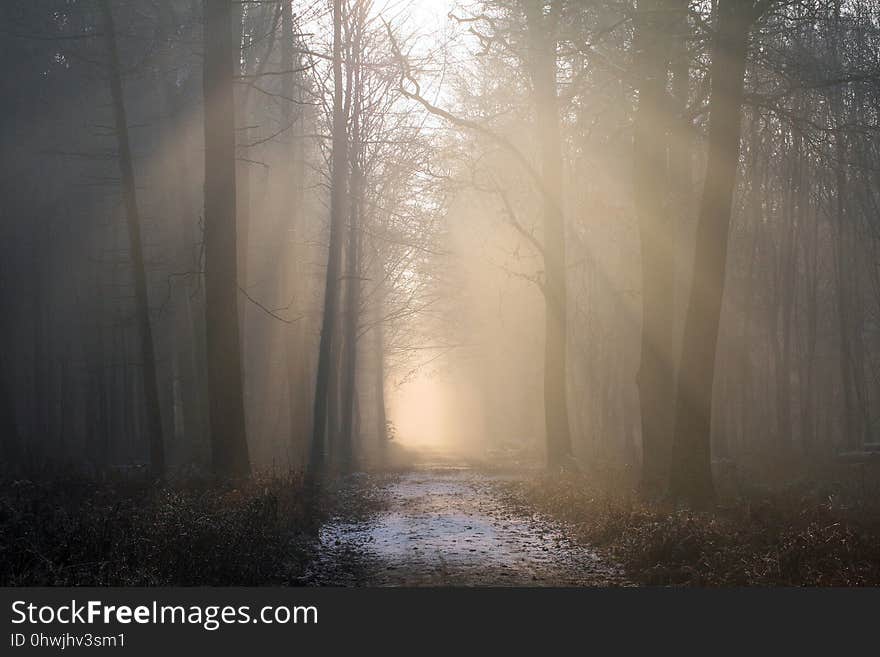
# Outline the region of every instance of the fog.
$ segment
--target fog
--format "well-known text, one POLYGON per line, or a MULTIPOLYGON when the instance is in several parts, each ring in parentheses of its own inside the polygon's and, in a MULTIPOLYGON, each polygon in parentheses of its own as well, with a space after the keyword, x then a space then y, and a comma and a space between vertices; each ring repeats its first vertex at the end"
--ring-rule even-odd
POLYGON ((636 483, 655 448, 659 474, 670 469, 675 422, 692 428, 704 467, 732 463, 755 477, 766 476, 769 462, 801 473, 809 463, 874 449, 877 424, 877 233, 873 168, 876 158, 876 6, 867 0, 771 12, 749 28, 743 78, 745 100, 736 105, 732 180, 708 180, 729 148, 712 148, 712 42, 696 18, 717 19, 709 3, 694 2, 679 29, 692 32, 683 51, 670 42, 656 95, 678 103, 673 112, 637 90, 648 62, 629 14, 612 3, 562 3, 545 17, 504 3, 344 2, 335 40, 332 2, 235 4, 233 86, 234 175, 214 178, 208 149, 206 21, 200 2, 112 2, 109 27, 102 2, 7 2, 4 8, 2 146, 4 349, 2 379, 9 450, 22 458, 95 472, 111 467, 150 466, 158 446, 171 473, 216 471, 222 412, 230 412, 232 441, 247 458, 239 472, 306 470, 315 453, 339 470, 379 468, 388 453, 444 452, 468 460, 510 459, 565 468, 609 467, 636 483), (208 215, 207 188, 232 192, 231 222, 208 215), (204 238, 211 225, 226 233, 214 243, 236 257, 219 261, 204 238), (230 330, 235 319, 238 349, 214 345, 213 329, 230 330), (221 316, 207 321, 216 278, 221 316), (143 262, 146 304, 140 302, 138 256, 143 262), (696 239, 701 221, 722 236, 696 239), (127 138, 120 140, 119 110, 124 110, 127 138), (211 406, 228 391, 238 402, 211 406), (107 36, 115 33, 116 70, 107 36), (122 141, 130 151, 128 180, 122 141))

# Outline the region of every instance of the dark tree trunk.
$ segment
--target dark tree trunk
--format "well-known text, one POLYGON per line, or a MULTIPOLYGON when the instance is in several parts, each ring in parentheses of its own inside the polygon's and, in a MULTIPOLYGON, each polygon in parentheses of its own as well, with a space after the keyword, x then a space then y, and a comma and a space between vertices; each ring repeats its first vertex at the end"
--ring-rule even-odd
POLYGON ((788 187, 783 214, 784 221, 783 232, 780 240, 779 261, 779 273, 777 277, 777 284, 780 296, 778 320, 779 324, 778 336, 774 333, 773 345, 775 358, 776 384, 776 448, 785 456, 790 451, 792 438, 791 421, 791 365, 794 304, 797 293, 796 269, 797 269, 796 229, 799 213, 799 187, 796 177, 797 160, 799 156, 796 150, 789 154, 788 177, 788 187))
POLYGON ((39 256, 39 251, 44 249, 48 241, 45 231, 34 225, 31 252, 33 283, 33 318, 34 322, 32 339, 33 359, 33 379, 31 415, 32 421, 29 428, 36 440, 48 441, 51 431, 49 404, 50 397, 48 372, 49 368, 48 353, 48 340, 46 328, 46 294, 47 264, 39 256))
MULTIPOLYGON (((284 187, 290 195, 286 207, 289 211, 292 238, 288 251, 288 262, 286 280, 290 282, 290 289, 285 298, 301 299, 304 289, 301 279, 302 270, 300 263, 302 256, 299 244, 303 230, 303 139, 299 134, 302 130, 303 104, 297 104, 295 116, 292 103, 284 102, 282 111, 283 125, 289 125, 291 162, 288 173, 290 183, 284 187)), ((289 326, 286 337, 289 412, 290 420, 290 448, 298 465, 305 462, 309 428, 308 389, 306 369, 306 345, 303 319, 298 319, 289 326)), ((296 70, 302 66, 300 57, 294 55, 293 45, 296 37, 290 2, 284 2, 282 8, 282 42, 281 47, 282 69, 296 70)), ((283 92, 286 97, 302 100, 302 84, 301 73, 293 73, 284 76, 283 92)), ((302 300, 297 307, 302 310, 302 300)))
POLYGON ((362 174, 359 161, 358 143, 359 139, 357 118, 353 120, 352 143, 355 151, 352 160, 350 190, 350 219, 347 264, 346 304, 344 318, 344 370, 341 385, 342 415, 340 433, 338 461, 340 469, 344 472, 350 470, 353 464, 354 426, 358 349, 358 329, 361 298, 361 278, 360 267, 361 245, 360 222, 362 183, 362 174))
POLYGON ((332 371, 337 364, 333 349, 338 319, 339 293, 347 186, 348 142, 346 131, 347 118, 344 110, 342 58, 342 0, 333 0, 333 57, 332 65, 334 81, 332 148, 331 165, 331 198, 329 248, 318 359, 313 416, 313 434, 310 448, 309 469, 311 477, 317 477, 324 470, 328 420, 330 406, 332 371))
POLYGON ((235 150, 233 79, 237 48, 234 43, 231 0, 205 0, 204 106, 205 110, 205 251, 206 329, 210 429, 214 470, 219 476, 240 477, 249 475, 250 468, 245 426, 237 299, 238 295, 236 233, 235 150))
MULTIPOLYGON (((849 278, 846 269, 848 265, 848 253, 850 249, 848 218, 846 208, 847 176, 843 163, 837 165, 835 197, 835 277, 839 342, 839 362, 841 386, 843 392, 842 425, 842 445, 849 449, 854 449, 860 443, 855 420, 855 395, 852 368, 852 355, 850 294, 849 278)), ((843 161, 844 149, 842 145, 843 135, 837 134, 835 138, 838 158, 843 161)))
POLYGON ((373 385, 375 392, 375 417, 377 437, 378 457, 381 463, 387 463, 389 438, 385 392, 385 352, 384 309, 386 290, 384 264, 381 248, 374 248, 374 255, 371 273, 377 283, 372 295, 371 314, 375 323, 371 330, 373 334, 373 349, 375 361, 373 376, 373 385))
POLYGON ((548 23, 558 21, 559 6, 555 2, 548 17, 544 17, 543 2, 526 2, 525 6, 529 37, 529 61, 541 165, 544 250, 545 342, 544 391, 547 465, 552 468, 564 467, 571 459, 572 453, 567 403, 567 306, 565 248, 565 230, 562 200, 563 168, 556 77, 556 51, 555 26, 548 23))
POLYGON ((358 324, 360 300, 360 284, 358 271, 359 263, 359 238, 354 227, 358 220, 355 216, 357 210, 351 211, 352 219, 348 260, 350 264, 348 268, 346 303, 344 318, 344 334, 343 371, 341 385, 341 416, 338 461, 339 469, 343 472, 349 472, 354 465, 355 423, 355 412, 357 393, 358 345, 358 324))
POLYGON ((815 449, 816 429, 815 386, 816 352, 818 336, 819 286, 819 214, 813 209, 809 233, 805 230, 802 235, 802 245, 805 268, 805 319, 806 323, 805 350, 801 360, 802 371, 799 377, 801 384, 801 433, 803 448, 808 457, 812 457, 815 449))
POLYGON ((112 11, 109 0, 102 0, 101 7, 108 52, 110 85, 113 103, 116 136, 122 183, 122 190, 127 222, 130 255, 133 273, 136 318, 140 340, 140 349, 143 391, 145 403, 146 429, 149 444, 151 476, 161 478, 165 473, 165 453, 156 369, 156 363, 149 309, 146 275, 140 230, 140 221, 120 68, 112 11))
POLYGON ((380 316, 375 329, 375 338, 376 360, 374 385, 376 392, 376 423, 379 449, 381 458, 385 459, 389 440, 385 395, 384 338, 383 323, 381 317, 381 305, 380 308, 380 316))
POLYGON ((5 361, 0 368, 0 459, 6 467, 17 464, 20 458, 20 444, 13 403, 13 397, 10 393, 10 389, 7 383, 7 367, 5 361))
MULTIPOLYGON (((180 406, 180 433, 185 441, 179 450, 189 461, 197 453, 196 448, 203 446, 206 438, 204 338, 204 315, 196 305, 193 298, 203 283, 199 276, 188 276, 174 286, 173 357, 176 369, 177 399, 180 406)), ((176 266, 180 271, 196 271, 200 265, 196 252, 198 241, 193 230, 193 222, 188 201, 187 156, 192 147, 188 130, 185 97, 187 86, 179 87, 176 79, 166 78, 162 90, 166 129, 163 138, 177 140, 179 147, 174 149, 167 163, 171 175, 168 183, 175 228, 175 241, 179 242, 174 255, 176 266)), ((162 3, 157 38, 168 39, 174 32, 179 20, 172 3, 162 3)), ((174 54, 170 53, 163 58, 165 66, 170 70, 175 66, 174 54)))
MULTIPOLYGON (((248 290, 248 258, 249 232, 251 224, 251 186, 250 163, 238 157, 246 158, 246 148, 241 147, 250 140, 251 131, 250 110, 250 87, 240 87, 234 91, 236 112, 240 125, 236 126, 237 147, 236 154, 236 195, 237 265, 239 284, 248 290)), ((235 48, 244 58, 244 72, 236 57, 235 74, 242 72, 249 75, 254 73, 252 63, 256 56, 252 48, 241 50, 246 36, 247 24, 245 10, 246 4, 236 7, 237 42, 235 48)), ((248 308, 245 303, 239 312, 239 320, 242 348, 242 353, 246 355, 246 332, 248 308)), ((243 379, 247 390, 247 372, 243 370, 243 379)))
MULTIPOLYGON (((693 216, 694 193, 693 172, 694 131, 687 113, 690 87, 690 57, 688 36, 691 32, 688 16, 689 0, 670 0, 673 6, 672 23, 672 39, 670 59, 672 106, 670 113, 673 123, 669 133, 669 156, 668 163, 671 199, 669 217, 672 246, 673 292, 673 320, 672 369, 675 376, 685 299, 685 269, 682 265, 686 260, 683 246, 689 233, 693 216)), ((671 444, 672 419, 670 420, 670 448, 671 444)), ((674 400, 670 417, 674 416, 674 400)))
POLYGON ((344 367, 341 384, 341 419, 338 462, 341 471, 348 472, 352 469, 356 428, 355 417, 357 404, 358 331, 361 296, 361 245, 364 174, 362 167, 363 147, 361 140, 362 82, 361 62, 362 50, 362 38, 364 26, 363 4, 359 3, 353 17, 351 29, 354 33, 352 40, 349 69, 351 114, 351 135, 348 153, 350 162, 349 177, 349 232, 347 258, 346 300, 343 335, 344 342, 343 363, 344 367))
POLYGON ((741 114, 748 35, 754 16, 753 3, 736 0, 719 0, 717 26, 711 68, 711 97, 709 109, 709 153, 696 234, 694 267, 678 375, 671 478, 671 493, 674 499, 695 506, 711 504, 714 499, 710 446, 712 397, 717 343, 724 288, 731 209, 739 156, 741 114))
POLYGON ((762 381, 755 381, 753 374, 754 345, 758 337, 758 316, 761 309, 761 276, 759 265, 763 251, 761 246, 767 242, 762 217, 762 199, 765 192, 768 168, 759 154, 762 135, 759 129, 759 116, 753 112, 750 121, 749 145, 750 149, 746 163, 750 176, 748 191, 744 206, 746 219, 752 225, 749 252, 749 262, 745 276, 742 307, 742 326, 738 365, 739 375, 741 443, 747 450, 755 446, 756 437, 762 432, 758 429, 765 420, 761 416, 761 404, 766 397, 760 389, 761 382, 766 382, 766 377, 762 377, 762 381))
POLYGON ((666 92, 673 12, 667 0, 639 0, 634 62, 640 74, 638 106, 635 119, 633 151, 634 171, 634 196, 639 228, 642 268, 642 303, 641 358, 637 379, 641 414, 642 458, 641 491, 652 497, 662 492, 667 481, 674 403, 673 327, 674 317, 674 269, 673 230, 670 220, 667 169, 668 131, 673 124, 666 92))

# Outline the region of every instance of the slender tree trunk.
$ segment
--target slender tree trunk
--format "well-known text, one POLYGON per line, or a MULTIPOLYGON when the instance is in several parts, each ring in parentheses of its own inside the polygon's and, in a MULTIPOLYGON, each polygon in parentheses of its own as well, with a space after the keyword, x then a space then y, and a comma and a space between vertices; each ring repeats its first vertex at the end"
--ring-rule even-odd
POLYGON ((48 441, 51 431, 49 404, 48 350, 46 324, 46 264, 39 256, 39 250, 43 252, 48 241, 44 230, 38 226, 34 226, 31 251, 33 286, 33 316, 34 322, 32 339, 33 359, 33 394, 31 411, 32 419, 30 430, 37 440, 48 441))
POLYGON ((361 299, 361 274, 360 270, 361 250, 361 218, 362 173, 360 165, 359 122, 357 115, 360 106, 356 100, 353 107, 352 149, 350 187, 350 220, 347 263, 346 305, 344 319, 344 347, 343 357, 344 370, 341 388, 342 418, 340 432, 338 463, 343 472, 349 471, 353 464, 354 426, 358 349, 358 324, 361 299))
POLYGON ((802 238, 805 269, 805 318, 806 322, 805 351, 801 364, 803 369, 800 378, 802 385, 801 402, 801 432, 804 451, 808 457, 814 454, 816 438, 815 379, 816 351, 818 332, 819 286, 819 216, 814 210, 810 219, 811 223, 808 235, 805 230, 802 238))
POLYGON ((709 152, 696 235, 694 267, 678 375, 671 483, 671 493, 674 499, 696 506, 711 504, 715 496, 711 468, 710 440, 712 397, 717 343, 724 288, 731 209, 739 155, 740 127, 748 36, 755 12, 751 4, 735 0, 719 0, 717 30, 713 49, 709 114, 709 152))
MULTIPOLYGON (((836 212, 835 253, 835 274, 839 343, 839 363, 843 401, 842 444, 848 448, 855 448, 859 442, 855 426, 855 395, 852 370, 852 352, 850 310, 850 290, 848 285, 849 279, 847 275, 849 235, 846 207, 847 177, 842 164, 837 164, 835 199, 836 212)), ((843 136, 838 134, 835 138, 837 142, 841 142, 843 136)), ((842 154, 843 148, 838 145, 838 155, 842 154)))
POLYGON ((235 153, 233 79, 237 49, 234 44, 231 0, 205 0, 204 106, 205 110, 205 251, 206 329, 210 429, 214 470, 219 476, 236 477, 248 476, 250 468, 245 426, 238 312, 238 294, 236 228, 235 153))
POLYGON ((775 351, 776 391, 776 409, 777 413, 776 434, 776 446, 783 454, 787 454, 791 446, 791 373, 792 327, 796 286, 797 251, 796 247, 797 203, 795 174, 794 170, 797 154, 789 153, 787 191, 782 195, 785 206, 783 210, 782 233, 778 258, 779 262, 779 274, 776 282, 779 293, 779 311, 776 317, 779 324, 779 330, 774 332, 772 343, 775 351))
MULTIPOLYGON (((866 248, 865 233, 860 225, 868 217, 867 221, 870 226, 874 218, 869 208, 868 198, 872 191, 872 180, 866 177, 873 167, 869 165, 855 172, 860 181, 854 201, 862 210, 859 217, 860 221, 854 221, 852 228, 854 237, 853 244, 854 251, 851 266, 852 288, 855 332, 853 346, 855 388, 859 406, 860 425, 859 436, 862 445, 874 442, 872 415, 871 385, 877 385, 875 375, 872 371, 870 349, 866 353, 865 330, 873 323, 866 314, 867 300, 863 296, 864 275, 868 272, 876 269, 876 261, 872 260, 870 251, 866 248)), ((864 85, 855 85, 848 124, 853 125, 868 125, 871 120, 868 115, 870 103, 866 102, 864 85)), ((856 42, 860 67, 866 66, 865 57, 864 30, 860 28, 856 42)), ((851 150, 850 157, 864 162, 865 139, 856 142, 851 150)))
POLYGON ((338 458, 340 451, 340 442, 341 412, 342 408, 341 401, 341 386, 343 361, 341 332, 342 314, 343 310, 342 303, 342 296, 343 290, 342 285, 344 262, 340 266, 340 284, 337 314, 337 329, 331 348, 331 359, 332 365, 329 372, 327 409, 327 427, 326 431, 327 437, 326 445, 328 465, 338 465, 338 458))
MULTIPOLYGON (((235 133, 236 137, 236 236, 238 281, 242 288, 248 289, 248 253, 251 202, 251 187, 250 164, 238 158, 240 145, 249 141, 250 87, 234 89, 236 115, 241 125, 236 127, 235 133)), ((243 72, 247 74, 253 73, 250 65, 254 57, 246 54, 253 49, 242 49, 246 37, 248 9, 249 5, 236 3, 235 11, 236 39, 235 75, 243 72), (241 56, 244 56, 244 71, 241 70, 241 56)), ((246 354, 247 335, 246 330, 248 307, 245 303, 239 311, 239 325, 242 354, 246 354)), ((242 377, 246 395, 248 391, 247 373, 243 365, 242 377)))
MULTIPOLYGON (((173 351, 177 368, 178 392, 182 421, 181 432, 188 460, 197 452, 194 448, 203 444, 205 436, 205 383, 203 379, 205 370, 203 347, 204 329, 204 315, 194 308, 194 292, 202 283, 198 276, 188 276, 174 286, 173 351)), ((167 118, 167 129, 163 130, 163 142, 178 144, 166 162, 171 175, 168 182, 172 213, 175 217, 175 239, 179 244, 174 255, 176 266, 183 271, 196 271, 200 265, 194 251, 198 241, 194 234, 187 190, 187 155, 191 148, 184 97, 187 88, 179 88, 176 79, 166 78, 162 91, 163 110, 167 118)), ((161 3, 157 38, 168 39, 174 32, 179 20, 172 3, 161 3)), ((173 53, 164 56, 164 64, 170 71, 175 65, 173 53)))
POLYGON ((6 467, 17 464, 20 458, 20 444, 14 408, 14 400, 7 382, 7 373, 9 369, 5 362, 0 361, 0 459, 6 467))
POLYGON ((354 194, 358 184, 355 180, 360 174, 352 174, 351 221, 348 250, 348 269, 344 329, 343 374, 341 384, 341 419, 338 461, 340 470, 344 472, 350 471, 353 465, 355 433, 354 418, 357 392, 358 326, 360 299, 360 247, 358 201, 354 194))
MULTIPOLYGON (((285 298, 293 298, 301 318, 305 309, 302 299, 304 288, 301 280, 302 270, 301 266, 302 252, 299 243, 302 238, 304 225, 303 196, 303 139, 301 135, 303 124, 302 104, 298 104, 294 115, 292 103, 284 102, 282 111, 283 125, 289 125, 291 166, 288 175, 290 179, 285 188, 290 194, 289 204, 291 243, 288 251, 286 280, 290 289, 285 298)), ((306 371, 306 350, 304 320, 300 318, 289 325, 285 342, 287 353, 287 368, 290 427, 290 448, 298 464, 304 464, 306 459, 307 435, 309 431, 308 389, 306 371)), ((301 58, 294 55, 293 45, 296 37, 290 2, 284 2, 282 8, 282 42, 281 47, 282 69, 301 69, 301 58)), ((284 76, 283 94, 287 97, 302 100, 302 81, 300 72, 284 76)))
POLYGON ((351 309, 351 303, 358 300, 360 292, 359 281, 352 278, 359 267, 356 234, 357 217, 360 191, 356 188, 361 185, 358 160, 360 153, 360 98, 358 85, 360 80, 359 60, 361 55, 361 25, 360 20, 363 4, 360 0, 344 5, 348 8, 343 25, 345 75, 343 115, 347 117, 349 137, 346 152, 348 157, 346 211, 351 227, 342 269, 347 272, 344 302, 340 300, 340 338, 336 346, 337 352, 336 356, 337 366, 333 371, 330 406, 332 410, 328 418, 328 427, 335 464, 339 471, 344 473, 350 471, 352 455, 352 433, 355 429, 356 397, 356 365, 357 361, 356 326, 356 310, 351 309))
MULTIPOLYGON (((835 232, 834 236, 835 262, 835 277, 839 339, 839 367, 843 394, 842 423, 842 445, 849 449, 855 449, 861 441, 857 430, 856 413, 856 396, 853 371, 853 353, 851 332, 852 320, 850 275, 847 268, 851 266, 851 223, 847 200, 849 196, 849 179, 846 164, 847 141, 841 125, 845 122, 844 87, 840 87, 832 96, 830 108, 838 129, 834 137, 835 158, 835 232)), ((842 4, 839 0, 834 5, 835 29, 838 34, 844 34, 840 28, 842 4)), ((841 60, 836 39, 832 38, 831 43, 834 66, 840 66, 841 60)))
MULTIPOLYGON (((252 263, 249 257, 253 224, 253 199, 260 194, 256 188, 259 181, 252 173, 253 163, 248 161, 248 143, 262 136, 259 126, 254 130, 252 117, 253 95, 251 86, 239 85, 234 89, 236 118, 236 234, 238 285, 247 291, 250 287, 252 263)), ((271 341, 265 323, 255 323, 248 302, 239 306, 239 328, 246 431, 253 449, 258 450, 264 435, 261 429, 266 421, 266 413, 253 412, 256 401, 265 399, 266 368, 260 366, 268 359, 271 341), (258 358, 266 353, 266 359, 258 358)), ((276 5, 239 3, 235 1, 235 72, 247 75, 261 75, 270 59, 275 45, 277 18, 285 3, 276 5), (266 35, 264 51, 258 52, 255 46, 259 38, 247 43, 250 31, 266 35)))
POLYGON ((361 298, 361 261, 364 179, 362 164, 363 148, 361 141, 362 81, 361 59, 364 24, 364 5, 359 2, 350 23, 352 32, 350 53, 349 78, 351 137, 348 151, 349 159, 349 234, 347 254, 347 273, 343 336, 344 344, 341 389, 341 420, 338 461, 341 472, 349 472, 353 466, 354 444, 356 436, 355 416, 357 399, 358 331, 361 298))
POLYGON ((158 479, 165 475, 165 454, 152 329, 149 314, 149 303, 145 268, 140 229, 140 221, 121 75, 112 10, 109 0, 102 0, 101 5, 109 63, 109 72, 123 194, 128 230, 130 255, 133 272, 136 318, 140 339, 140 350, 143 390, 145 402, 146 430, 148 435, 151 475, 158 479))
MULTIPOLYGON (((690 86, 690 67, 689 36, 691 32, 688 16, 688 0, 671 0, 672 39, 670 57, 671 86, 673 107, 670 111, 673 123, 669 135, 669 156, 668 165, 671 196, 669 229, 672 243, 673 297, 673 339, 671 357, 674 378, 677 361, 682 321, 684 314, 684 267, 680 265, 686 260, 683 246, 689 233, 693 212, 693 166, 694 134, 691 122, 687 115, 690 86)), ((674 402, 673 398, 673 408, 670 414, 670 450, 674 402)))
POLYGON ((756 273, 761 235, 760 206, 760 196, 764 169, 758 156, 759 146, 759 137, 757 117, 752 113, 749 124, 747 167, 751 177, 744 204, 744 223, 751 228, 746 240, 748 263, 744 278, 741 299, 741 325, 736 364, 739 414, 738 422, 739 426, 738 442, 744 450, 753 434, 751 429, 756 414, 752 396, 755 387, 752 380, 752 350, 756 301, 756 273))
POLYGON ((383 460, 387 457, 387 451, 389 439, 387 421, 385 391, 385 358, 384 333, 382 315, 381 296, 379 298, 377 323, 374 329, 376 360, 374 385, 376 392, 376 425, 380 455, 383 460))
POLYGON ((641 0, 638 5, 635 62, 641 77, 633 146, 635 207, 638 218, 642 266, 642 301, 641 360, 637 378, 641 414, 642 458, 641 490, 644 494, 655 495, 661 493, 667 480, 673 416, 674 396, 673 332, 674 318, 674 261, 667 178, 667 132, 672 126, 669 103, 665 101, 671 36, 671 8, 666 0, 641 0))
POLYGON ((326 444, 331 392, 331 369, 335 369, 334 345, 337 320, 345 213, 348 159, 347 118, 344 110, 342 56, 342 0, 333 0, 333 59, 332 64, 334 83, 331 171, 331 198, 329 248, 318 359, 313 416, 313 429, 309 461, 309 472, 314 481, 323 471, 326 459, 326 444))
POLYGON ((543 183, 542 198, 544 248, 545 343, 544 388, 547 465, 552 468, 564 467, 571 461, 572 453, 567 403, 567 305, 565 251, 565 231, 562 188, 563 168, 556 77, 556 40, 554 34, 559 11, 559 3, 553 3, 549 18, 543 15, 543 2, 527 2, 525 5, 529 36, 529 60, 543 183))

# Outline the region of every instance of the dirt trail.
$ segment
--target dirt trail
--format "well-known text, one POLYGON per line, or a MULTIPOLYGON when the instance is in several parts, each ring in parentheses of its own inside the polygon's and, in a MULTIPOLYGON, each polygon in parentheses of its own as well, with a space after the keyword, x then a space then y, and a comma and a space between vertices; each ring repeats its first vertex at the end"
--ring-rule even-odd
POLYGON ((505 501, 498 484, 517 476, 483 473, 464 466, 424 466, 403 475, 385 488, 389 500, 385 510, 366 522, 352 522, 337 518, 321 529, 321 556, 312 565, 309 582, 318 585, 417 586, 599 586, 625 584, 620 571, 589 549, 576 544, 567 537, 564 526, 542 517, 525 515, 505 501))

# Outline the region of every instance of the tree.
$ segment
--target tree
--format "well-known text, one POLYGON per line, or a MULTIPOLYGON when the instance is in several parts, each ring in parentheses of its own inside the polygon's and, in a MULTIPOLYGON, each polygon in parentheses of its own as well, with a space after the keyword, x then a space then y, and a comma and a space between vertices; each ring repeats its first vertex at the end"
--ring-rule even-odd
POLYGON ((539 144, 542 182, 543 244, 545 275, 543 291, 545 299, 545 342, 544 387, 545 419, 548 467, 563 467, 570 461, 572 454, 567 399, 567 309, 565 239, 565 225, 562 194, 563 166, 557 93, 557 48, 555 31, 561 9, 560 2, 552 2, 549 14, 544 16, 544 2, 525 2, 529 51, 528 59, 535 111, 536 135, 539 144))
POLYGON ((122 182, 123 198, 128 229, 129 247, 134 283, 136 319, 140 336, 141 365, 146 411, 146 428, 148 436, 151 474, 159 479, 165 475, 165 454, 156 370, 156 362, 151 325, 140 221, 125 105, 116 36, 110 0, 101 0, 101 9, 108 54, 110 83, 113 105, 115 129, 122 182))
POLYGON ((364 149, 361 132, 363 105, 362 61, 364 53, 363 39, 366 19, 367 4, 360 0, 351 13, 349 31, 351 46, 349 58, 350 101, 351 115, 350 143, 348 148, 349 164, 349 225, 346 261, 347 269, 343 336, 344 340, 343 369, 341 387, 342 418, 340 428, 338 463, 342 471, 348 471, 352 465, 355 435, 356 391, 356 379, 358 364, 358 333, 361 299, 361 256, 362 252, 364 176, 363 167, 364 149))
MULTIPOLYGON (((282 122, 293 134, 288 152, 290 162, 285 168, 287 180, 284 186, 284 210, 289 213, 292 238, 286 261, 287 279, 294 297, 301 298, 307 288, 302 278, 303 273, 301 263, 303 251, 299 243, 306 223, 304 207, 304 139, 300 133, 305 125, 304 110, 301 105, 304 84, 301 54, 294 54, 294 44, 297 37, 290 2, 284 2, 282 8, 282 45, 281 50, 282 70, 291 70, 282 79, 282 93, 289 101, 282 105, 282 122), (300 105, 293 116, 292 100, 297 100, 300 105)), ((308 447, 309 423, 309 392, 304 322, 301 318, 289 325, 285 341, 290 425, 290 447, 297 460, 303 459, 308 447)), ((298 306, 303 309, 304 305, 301 300, 298 306)))
POLYGON ((674 233, 670 219, 670 200, 667 193, 669 178, 667 168, 668 132, 672 126, 671 106, 666 91, 672 36, 671 28, 676 14, 686 9, 672 0, 640 0, 638 7, 636 27, 634 62, 640 78, 637 110, 635 116, 633 148, 634 201, 639 229, 642 269, 642 295, 641 359, 637 379, 641 412, 642 458, 641 488, 644 494, 655 495, 663 490, 667 480, 674 405, 673 329, 674 323, 674 233))
POLYGON ((714 498, 714 486, 712 481, 710 439, 715 362, 725 278, 732 203, 739 157, 744 80, 749 33, 763 3, 743 2, 739 0, 719 0, 711 66, 711 94, 709 110, 708 158, 696 233, 694 266, 677 381, 671 481, 671 493, 674 499, 696 506, 710 504, 714 498))
POLYGON ((234 98, 233 93, 234 59, 238 51, 233 42, 232 4, 230 0, 204 0, 205 38, 204 70, 205 152, 205 248, 206 338, 210 428, 214 470, 219 476, 236 477, 248 476, 250 469, 245 426, 237 299, 238 291, 236 233, 234 98))
POLYGON ((344 226, 347 202, 348 152, 347 119, 343 88, 344 83, 342 53, 343 0, 333 0, 333 41, 332 70, 334 89, 332 117, 332 132, 330 224, 328 256, 315 390, 312 439, 310 448, 309 471, 312 477, 318 477, 324 469, 330 399, 332 394, 331 379, 331 369, 335 368, 334 345, 337 329, 344 226))

